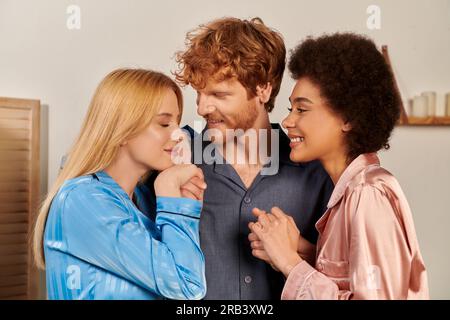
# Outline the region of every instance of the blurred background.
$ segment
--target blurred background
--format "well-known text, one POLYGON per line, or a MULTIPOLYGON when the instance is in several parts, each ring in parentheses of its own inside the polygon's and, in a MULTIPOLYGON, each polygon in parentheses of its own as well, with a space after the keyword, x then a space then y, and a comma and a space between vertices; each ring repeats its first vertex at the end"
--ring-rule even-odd
MULTIPOLYGON (((226 16, 245 18, 259 17, 269 26, 283 34, 287 48, 291 49, 307 36, 340 31, 351 31, 368 35, 380 46, 387 45, 398 84, 408 113, 422 118, 427 125, 398 126, 393 133, 390 151, 380 152, 382 165, 393 173, 401 184, 411 206, 421 249, 428 271, 431 299, 450 299, 450 132, 450 125, 443 121, 437 125, 429 116, 446 116, 446 94, 450 92, 450 0, 371 0, 308 1, 298 0, 231 0, 225 1, 203 0, 182 1, 118 0, 0 0, 0 163, 0 219, 0 298, 45 298, 45 278, 31 268, 25 245, 30 226, 28 214, 32 214, 36 204, 56 178, 61 158, 69 149, 79 130, 91 97, 99 81, 108 73, 118 67, 148 68, 168 73, 176 69, 173 53, 183 49, 186 32, 213 19, 226 16), (413 103, 415 109, 410 109, 410 99, 431 91, 435 97, 434 108, 426 103, 432 101, 416 97, 413 103), (25 173, 12 177, 10 163, 23 164, 25 173), (14 133, 23 132, 20 146, 14 145, 14 133), (13 190, 11 179, 21 179, 23 183, 13 190), (7 201, 24 204, 16 211, 7 201), (36 100, 40 100, 40 112, 36 113, 36 100)), ((294 82, 286 72, 271 120, 278 123, 287 115, 288 99, 294 82)), ((185 110, 182 123, 192 125, 197 119, 194 90, 184 88, 185 110)))

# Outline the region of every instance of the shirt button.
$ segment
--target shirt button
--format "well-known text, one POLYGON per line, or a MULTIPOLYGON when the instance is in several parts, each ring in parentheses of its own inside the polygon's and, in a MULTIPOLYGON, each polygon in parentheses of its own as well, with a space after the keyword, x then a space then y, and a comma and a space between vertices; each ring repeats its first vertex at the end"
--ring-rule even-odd
POLYGON ((252 277, 250 276, 245 276, 244 281, 246 282, 244 283, 250 284, 252 281, 252 277))
POLYGON ((249 197, 245 197, 244 200, 245 203, 249 204, 251 202, 251 198, 249 197))
POLYGON ((323 267, 322 263, 318 263, 318 265, 317 266, 319 271, 323 271, 323 267))

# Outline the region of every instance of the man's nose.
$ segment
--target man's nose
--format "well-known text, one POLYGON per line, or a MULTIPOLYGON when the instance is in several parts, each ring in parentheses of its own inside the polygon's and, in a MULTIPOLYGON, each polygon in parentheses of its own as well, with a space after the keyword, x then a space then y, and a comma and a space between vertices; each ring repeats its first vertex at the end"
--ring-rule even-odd
POLYGON ((215 111, 215 106, 212 104, 211 103, 207 97, 203 95, 200 95, 197 99, 197 112, 200 116, 204 117, 209 114, 210 114, 215 111))

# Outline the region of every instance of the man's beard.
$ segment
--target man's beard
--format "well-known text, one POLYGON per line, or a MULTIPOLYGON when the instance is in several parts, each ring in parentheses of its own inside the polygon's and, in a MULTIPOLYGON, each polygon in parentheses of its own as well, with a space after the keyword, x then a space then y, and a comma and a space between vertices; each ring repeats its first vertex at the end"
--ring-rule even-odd
POLYGON ((255 123, 258 116, 258 110, 255 102, 251 101, 247 106, 246 110, 240 115, 235 118, 237 121, 235 126, 233 127, 236 129, 241 129, 245 131, 253 127, 255 123))
POLYGON ((215 144, 220 145, 224 148, 228 146, 236 146, 245 147, 247 139, 245 134, 249 129, 253 128, 259 114, 256 103, 252 101, 247 104, 245 109, 239 114, 235 114, 224 117, 219 114, 211 114, 204 118, 207 120, 223 120, 224 127, 212 130, 208 130, 207 133, 208 140, 215 144), (220 131, 214 131, 218 129, 220 131))
POLYGON ((227 130, 237 130, 239 129, 245 131, 253 127, 259 114, 256 103, 252 101, 248 103, 244 110, 240 113, 231 115, 230 116, 224 117, 219 114, 212 114, 205 117, 205 120, 223 120, 227 130))

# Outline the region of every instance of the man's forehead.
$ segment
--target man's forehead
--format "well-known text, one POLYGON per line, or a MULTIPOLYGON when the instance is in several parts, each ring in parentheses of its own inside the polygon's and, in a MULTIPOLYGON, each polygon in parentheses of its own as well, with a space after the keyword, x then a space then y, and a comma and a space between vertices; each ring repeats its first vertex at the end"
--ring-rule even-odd
POLYGON ((195 90, 200 91, 207 91, 221 89, 230 89, 239 85, 240 84, 238 80, 234 77, 221 80, 213 79, 215 78, 211 77, 210 78, 206 80, 205 85, 203 88, 198 88, 194 87, 195 90))

